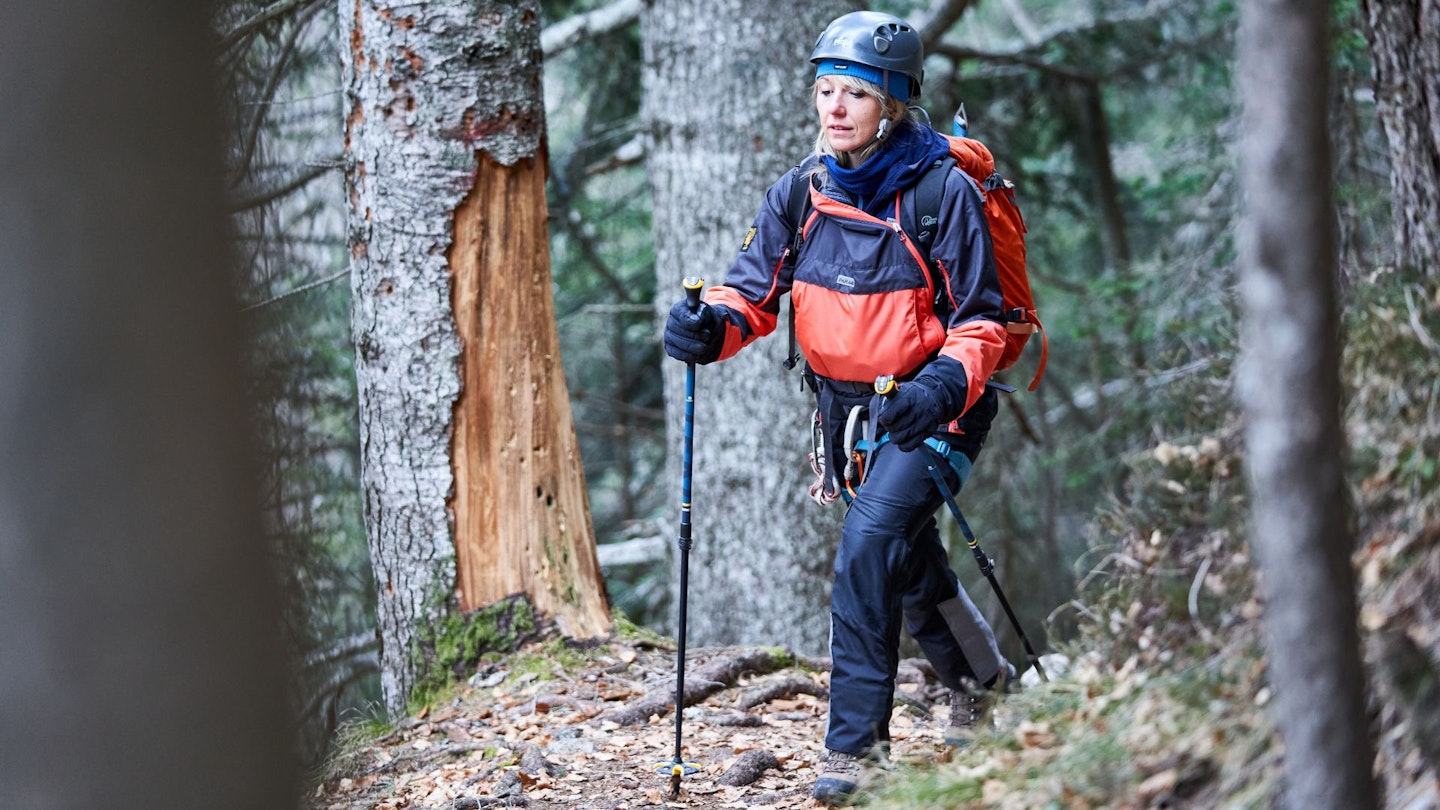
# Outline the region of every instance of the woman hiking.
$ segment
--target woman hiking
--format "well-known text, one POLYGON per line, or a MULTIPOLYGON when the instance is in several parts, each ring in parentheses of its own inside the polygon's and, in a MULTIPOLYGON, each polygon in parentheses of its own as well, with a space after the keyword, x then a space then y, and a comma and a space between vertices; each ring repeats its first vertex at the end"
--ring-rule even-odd
POLYGON ((861 11, 838 17, 821 33, 810 59, 816 67, 813 98, 820 126, 813 155, 771 185, 723 285, 709 288, 697 308, 682 300, 671 310, 665 328, 665 351, 678 360, 703 364, 725 359, 776 328, 782 295, 791 294, 795 335, 809 367, 805 377, 816 393, 823 444, 812 494, 820 501, 849 501, 834 565, 831 613, 831 678, 826 761, 812 794, 824 804, 844 803, 861 782, 863 765, 886 755, 902 620, 952 694, 948 741, 959 744, 979 721, 993 692, 1015 674, 999 650, 992 631, 951 570, 934 516, 943 499, 926 468, 938 458, 924 443, 935 438, 953 449, 944 471, 951 492, 958 491, 981 448, 997 410, 997 393, 986 385, 1006 344, 1001 297, 980 190, 964 172, 952 169, 945 178, 937 222, 919 223, 928 233, 930 268, 899 224, 906 194, 950 149, 945 138, 914 119, 906 104, 920 95, 924 59, 919 33, 894 15, 861 11), (856 421, 879 426, 861 454, 854 446, 856 421), (881 375, 900 380, 897 393, 882 401, 873 386, 881 375), (809 196, 803 217, 791 213, 795 183, 809 196))

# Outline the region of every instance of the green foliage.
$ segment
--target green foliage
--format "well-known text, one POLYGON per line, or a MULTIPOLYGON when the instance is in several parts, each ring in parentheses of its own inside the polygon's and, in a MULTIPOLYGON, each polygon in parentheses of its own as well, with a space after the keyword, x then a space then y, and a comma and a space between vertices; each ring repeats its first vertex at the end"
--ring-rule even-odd
POLYGON ((1225 799, 1248 793, 1270 799, 1275 793, 1279 771, 1272 731, 1263 712, 1254 711, 1250 683, 1215 660, 1156 678, 1132 664, 1116 669, 1089 653, 1066 678, 1009 696, 996 711, 998 726, 978 735, 974 744, 957 752, 950 763, 890 778, 869 806, 880 808, 972 808, 1002 806, 1032 808, 1102 808, 1128 806, 1236 806, 1225 799))
POLYGON ((370 745, 394 731, 394 726, 376 715, 372 715, 348 721, 339 725, 334 734, 329 749, 320 767, 312 774, 312 782, 323 782, 359 776, 364 763, 363 754, 370 745))
POLYGON ((1379 271, 1353 285, 1344 317, 1346 336, 1343 372, 1350 394, 1345 414, 1353 449, 1353 477, 1363 508, 1386 514, 1401 504, 1417 523, 1440 506, 1440 421, 1435 417, 1433 404, 1440 393, 1440 366, 1435 335, 1440 334, 1440 291, 1434 281, 1409 271, 1379 271))

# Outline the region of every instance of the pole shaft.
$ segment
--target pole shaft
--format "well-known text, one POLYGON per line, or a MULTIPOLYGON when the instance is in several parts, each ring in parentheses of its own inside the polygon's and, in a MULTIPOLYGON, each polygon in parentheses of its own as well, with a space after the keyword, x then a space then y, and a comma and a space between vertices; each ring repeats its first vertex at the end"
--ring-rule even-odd
POLYGON ((682 461, 683 459, 681 510, 678 543, 680 551, 679 594, 677 640, 675 715, 675 747, 674 760, 677 765, 683 762, 682 751, 683 706, 688 592, 688 570, 689 554, 692 544, 692 531, 691 512, 694 418, 695 363, 688 363, 686 371, 686 393, 682 461))

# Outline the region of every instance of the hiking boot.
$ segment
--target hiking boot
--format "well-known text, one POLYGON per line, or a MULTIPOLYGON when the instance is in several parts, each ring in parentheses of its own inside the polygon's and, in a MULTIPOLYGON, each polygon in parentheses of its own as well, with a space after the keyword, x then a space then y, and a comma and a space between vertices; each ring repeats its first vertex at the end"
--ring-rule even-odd
POLYGON ((814 785, 812 797, 826 806, 837 806, 847 803, 858 788, 864 773, 864 764, 861 757, 843 752, 827 749, 827 758, 824 766, 814 785))
POLYGON ((994 692, 976 687, 951 691, 949 723, 943 734, 943 741, 947 744, 959 747, 967 746, 973 742, 979 729, 984 722, 994 701, 994 692))

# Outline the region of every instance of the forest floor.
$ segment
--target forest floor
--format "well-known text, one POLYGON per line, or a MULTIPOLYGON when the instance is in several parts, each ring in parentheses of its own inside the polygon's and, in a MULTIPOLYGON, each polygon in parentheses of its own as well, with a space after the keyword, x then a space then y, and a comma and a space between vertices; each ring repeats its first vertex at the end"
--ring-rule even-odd
MULTIPOLYGON (((891 764, 863 794, 872 810, 987 808, 994 810, 1199 810, 1276 807, 1283 779, 1281 745, 1270 714, 1272 691, 1258 623, 1264 607, 1253 591, 1248 556, 1209 533, 1182 532, 1162 543, 1158 532, 1137 531, 1092 570, 1109 572, 1098 597, 1085 604, 1079 639, 1059 646, 1073 661, 1064 669, 1045 657, 1050 683, 1029 683, 1005 697, 971 747, 951 749, 940 740, 948 714, 948 694, 921 659, 901 661, 892 723, 891 764)), ((424 707, 392 723, 358 722, 343 727, 329 761, 306 795, 306 810, 462 810, 502 807, 638 810, 642 808, 819 808, 808 796, 822 763, 830 661, 807 658, 779 648, 703 648, 686 655, 683 756, 698 767, 671 797, 671 777, 655 769, 674 758, 675 642, 617 619, 615 636, 581 645, 550 633, 502 657, 489 657, 424 707)), ((1363 543, 1356 556, 1371 695, 1370 707, 1383 807, 1395 810, 1440 810, 1440 692, 1435 675, 1440 646, 1440 520, 1417 532, 1398 522, 1363 543)))
MULTIPOLYGON (((596 648, 578 650, 556 641, 536 643, 454 689, 450 695, 392 728, 342 745, 307 801, 312 810, 511 807, 628 810, 640 808, 819 808, 809 795, 823 758, 829 661, 802 659, 777 649, 732 648, 696 650, 687 656, 683 755, 699 769, 681 779, 679 796, 671 796, 671 776, 655 768, 673 761, 675 657, 664 642, 614 638, 596 648)), ((950 752, 940 739, 948 713, 948 693, 920 661, 902 663, 897 704, 892 722, 892 760, 910 763, 948 761, 950 752)))

